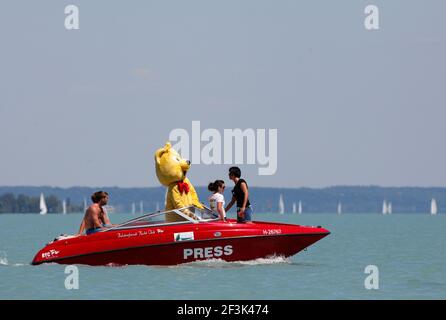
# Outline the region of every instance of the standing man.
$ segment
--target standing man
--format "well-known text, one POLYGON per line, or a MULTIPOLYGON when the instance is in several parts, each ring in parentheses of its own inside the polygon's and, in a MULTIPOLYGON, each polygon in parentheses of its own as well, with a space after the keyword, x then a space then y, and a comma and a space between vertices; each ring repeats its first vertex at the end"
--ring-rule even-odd
POLYGON ((241 170, 237 167, 231 167, 229 170, 229 178, 233 181, 235 185, 232 191, 232 199, 225 209, 226 212, 230 210, 230 209, 236 201, 237 207, 237 222, 242 223, 252 223, 252 210, 251 205, 249 199, 249 193, 247 184, 245 180, 240 178, 241 176, 241 170))
POLYGON ((79 236, 86 230, 87 235, 103 230, 103 228, 112 227, 111 223, 105 210, 103 206, 107 205, 109 198, 108 193, 103 191, 97 191, 90 197, 93 203, 86 211, 79 230, 79 236))

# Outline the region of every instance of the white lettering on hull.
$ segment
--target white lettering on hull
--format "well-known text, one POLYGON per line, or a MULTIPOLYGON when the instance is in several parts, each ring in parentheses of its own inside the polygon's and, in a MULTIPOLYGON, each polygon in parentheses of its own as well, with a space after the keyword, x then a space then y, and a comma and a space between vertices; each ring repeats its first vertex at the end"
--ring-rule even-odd
POLYGON ((187 248, 183 249, 183 259, 186 260, 190 258, 198 259, 203 258, 209 259, 210 258, 218 258, 224 255, 228 256, 233 254, 233 249, 232 245, 227 245, 223 247, 221 246, 220 246, 200 248, 187 248))

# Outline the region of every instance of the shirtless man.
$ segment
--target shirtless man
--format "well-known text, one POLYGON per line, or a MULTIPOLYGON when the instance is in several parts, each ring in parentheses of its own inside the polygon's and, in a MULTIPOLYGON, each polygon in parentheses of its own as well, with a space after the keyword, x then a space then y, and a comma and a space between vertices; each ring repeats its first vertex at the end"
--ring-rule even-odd
POLYGON ((107 192, 99 191, 94 193, 91 197, 93 203, 86 211, 79 230, 79 236, 86 230, 87 235, 103 230, 104 227, 111 227, 110 221, 106 212, 102 207, 108 203, 109 197, 107 192))

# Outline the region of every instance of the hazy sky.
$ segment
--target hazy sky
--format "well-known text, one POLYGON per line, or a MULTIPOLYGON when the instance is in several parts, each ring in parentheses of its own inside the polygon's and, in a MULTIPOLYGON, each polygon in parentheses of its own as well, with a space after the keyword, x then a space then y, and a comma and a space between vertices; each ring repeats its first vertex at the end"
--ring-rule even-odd
MULTIPOLYGON (((258 176, 258 165, 240 165, 251 186, 318 187, 335 185, 446 186, 446 97, 446 42, 445 1, 294 1, 75 1, 2 1, 0 20, 0 185, 109 186, 158 186, 152 154, 167 141, 170 131, 179 127, 190 131, 193 120, 200 121, 202 129, 278 129, 277 173, 270 176, 258 176), (364 8, 370 4, 378 5, 380 30, 369 31, 364 28, 364 8), (65 6, 69 4, 77 5, 80 12, 80 30, 65 30, 65 6)), ((227 165, 201 165, 193 165, 188 176, 195 185, 203 185, 217 178, 227 179, 227 165)))

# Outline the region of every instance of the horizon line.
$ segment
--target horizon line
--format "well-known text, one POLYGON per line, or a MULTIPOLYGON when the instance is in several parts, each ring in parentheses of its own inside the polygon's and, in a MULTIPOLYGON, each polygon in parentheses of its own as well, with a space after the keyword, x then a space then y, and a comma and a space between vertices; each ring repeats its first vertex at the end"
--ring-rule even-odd
MULTIPOLYGON (((320 187, 311 187, 307 186, 291 187, 264 186, 249 185, 250 188, 263 188, 288 190, 291 189, 318 189, 341 188, 386 188, 390 189, 403 188, 416 188, 425 189, 442 188, 446 188, 446 186, 427 186, 407 185, 395 186, 369 185, 361 185, 335 185, 320 187)), ((124 186, 126 187, 118 186, 82 186, 80 185, 68 186, 40 185, 0 185, 0 188, 52 188, 56 189, 57 188, 62 189, 81 188, 105 189, 106 188, 131 189, 140 189, 163 188, 167 188, 163 185, 155 186, 136 186, 132 187, 124 186)), ((195 185, 194 188, 207 188, 207 185, 195 185)))

